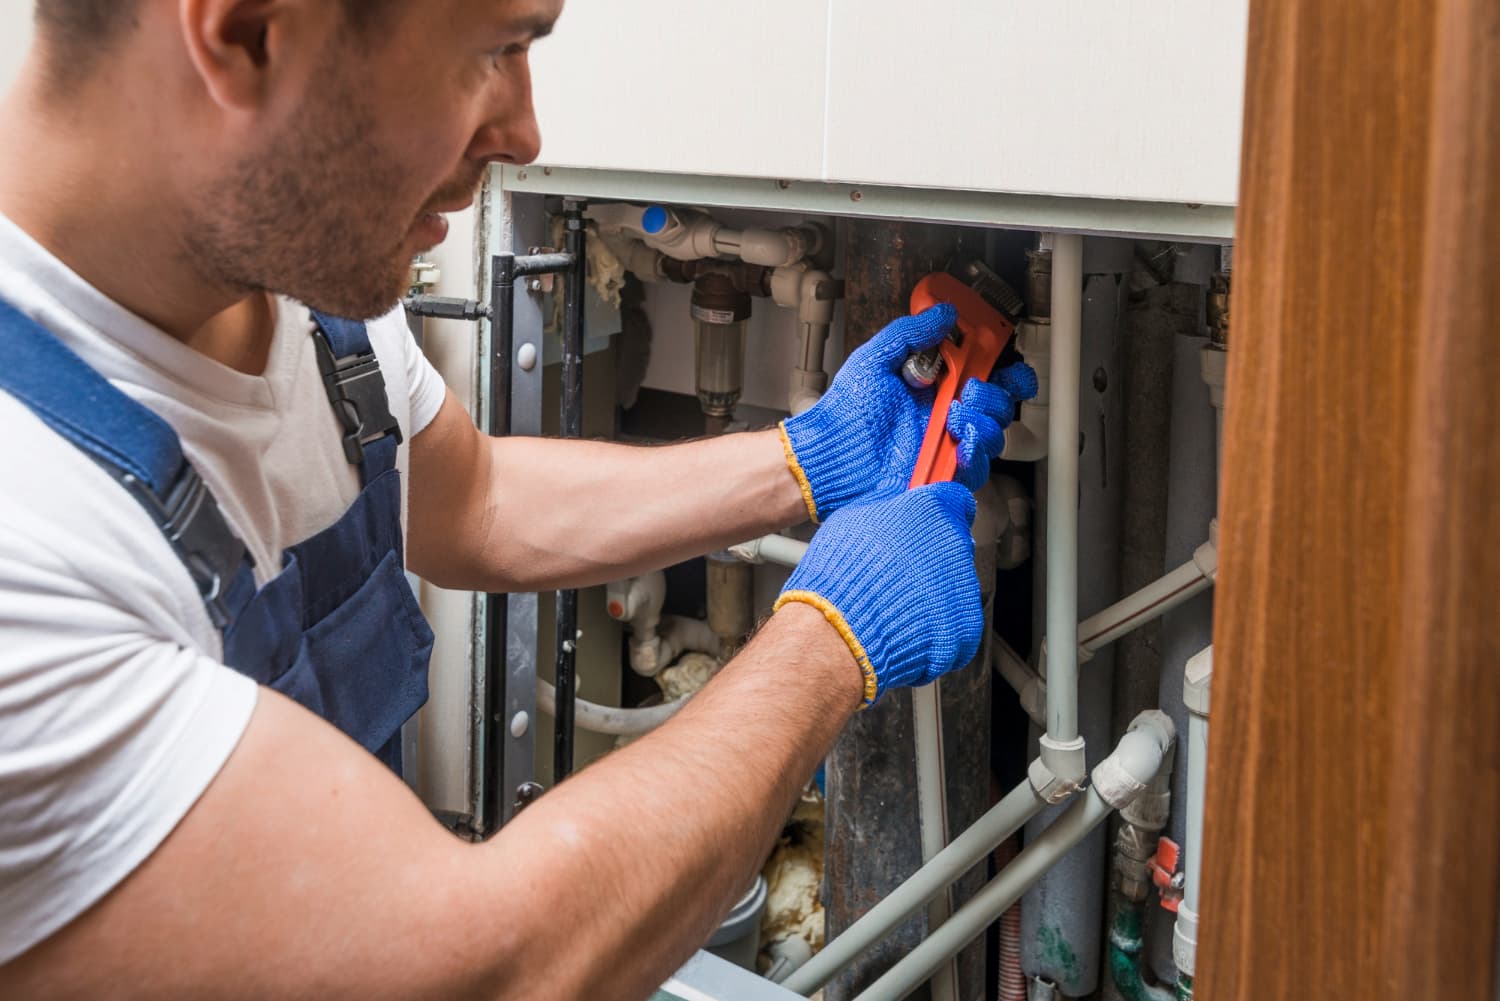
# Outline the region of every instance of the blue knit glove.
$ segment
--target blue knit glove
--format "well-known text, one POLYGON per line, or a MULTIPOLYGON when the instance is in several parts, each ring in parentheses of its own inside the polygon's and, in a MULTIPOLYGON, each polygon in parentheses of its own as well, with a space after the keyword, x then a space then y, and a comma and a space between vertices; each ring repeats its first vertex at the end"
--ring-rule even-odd
MULTIPOLYGON (((910 483, 936 396, 934 389, 914 390, 904 382, 899 371, 907 356, 935 346, 949 333, 957 317, 952 305, 941 304, 916 315, 898 318, 850 356, 821 400, 806 412, 783 421, 781 427, 788 465, 800 485, 812 521, 820 522, 847 503, 874 495, 904 491, 910 483)), ((1031 368, 1022 362, 997 372, 992 383, 971 378, 947 415, 948 431, 959 444, 957 480, 976 491, 989 476, 990 461, 1004 448, 1004 428, 1010 423, 1016 404, 1037 394, 1037 379, 1031 368)))
POLYGON ((984 620, 970 528, 975 514, 974 494, 958 483, 938 483, 845 507, 831 516, 815 536, 776 604, 777 610, 793 600, 817 607, 845 640, 864 674, 866 706, 891 687, 921 686, 971 662, 979 647, 984 620))

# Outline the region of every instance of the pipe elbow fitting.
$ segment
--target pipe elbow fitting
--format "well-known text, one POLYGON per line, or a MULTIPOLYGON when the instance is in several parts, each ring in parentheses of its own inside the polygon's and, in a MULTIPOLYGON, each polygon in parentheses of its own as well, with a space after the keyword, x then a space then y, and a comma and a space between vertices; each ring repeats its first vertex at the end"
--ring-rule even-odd
POLYGON ((1096 766, 1091 777, 1095 789, 1108 804, 1117 810, 1123 810, 1142 794, 1163 769, 1170 769, 1176 738, 1175 728, 1169 716, 1159 710, 1147 710, 1137 716, 1113 752, 1096 766))

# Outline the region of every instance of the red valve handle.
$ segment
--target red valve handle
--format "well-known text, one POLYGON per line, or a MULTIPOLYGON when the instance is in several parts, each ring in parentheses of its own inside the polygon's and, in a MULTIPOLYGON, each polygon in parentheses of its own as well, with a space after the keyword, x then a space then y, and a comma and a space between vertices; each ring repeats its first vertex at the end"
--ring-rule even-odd
POLYGON ((985 300, 983 296, 958 278, 941 272, 927 275, 917 283, 910 299, 913 315, 945 301, 956 308, 958 316, 954 332, 938 346, 944 366, 923 444, 916 463, 911 487, 952 480, 957 472, 957 442, 947 431, 946 423, 951 404, 959 398, 969 378, 988 379, 1015 331, 1015 325, 985 300))

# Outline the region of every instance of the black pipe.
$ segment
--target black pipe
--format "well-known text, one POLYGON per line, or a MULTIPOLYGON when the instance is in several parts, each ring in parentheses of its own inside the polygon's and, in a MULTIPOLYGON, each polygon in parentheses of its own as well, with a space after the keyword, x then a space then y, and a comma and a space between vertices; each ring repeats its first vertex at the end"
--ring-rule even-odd
POLYGON ((545 253, 516 258, 516 275, 520 277, 567 272, 572 266, 574 257, 569 253, 545 253))
MULTIPOLYGON (((561 402, 561 437, 574 439, 582 437, 584 336, 584 298, 586 275, 586 236, 582 202, 567 199, 564 203, 568 268, 564 275, 564 321, 562 345, 561 402)), ((574 761, 574 718, 576 683, 577 590, 558 591, 556 605, 557 639, 554 783, 562 781, 572 772, 574 761)))
POLYGON ((481 303, 471 300, 456 298, 425 295, 413 295, 403 301, 409 315, 466 321, 473 321, 490 316, 490 310, 481 303))
MULTIPOLYGON (((484 604, 484 689, 481 709, 484 759, 481 811, 476 824, 482 832, 492 832, 500 827, 511 791, 504 789, 504 717, 507 701, 508 596, 502 593, 487 593, 484 604)), ((517 258, 508 252, 492 257, 491 315, 492 339, 489 363, 490 395, 488 434, 498 437, 510 435, 514 344, 514 301, 517 258)))

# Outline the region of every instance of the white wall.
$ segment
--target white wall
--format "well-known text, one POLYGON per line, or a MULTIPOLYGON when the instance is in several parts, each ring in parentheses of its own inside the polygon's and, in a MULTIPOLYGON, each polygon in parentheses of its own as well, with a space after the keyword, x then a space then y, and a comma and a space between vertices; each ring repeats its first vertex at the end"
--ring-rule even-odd
POLYGON ((32 40, 32 0, 0 0, 0 95, 8 89, 32 40))
POLYGON ((535 47, 532 61, 543 136, 542 162, 560 166, 1232 205, 1237 182, 1248 0, 1168 0, 1104 4, 1089 0, 770 0, 751 5, 680 0, 570 0, 555 34, 535 47))

